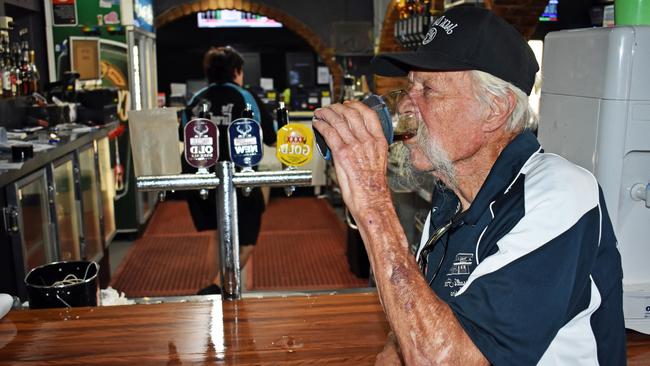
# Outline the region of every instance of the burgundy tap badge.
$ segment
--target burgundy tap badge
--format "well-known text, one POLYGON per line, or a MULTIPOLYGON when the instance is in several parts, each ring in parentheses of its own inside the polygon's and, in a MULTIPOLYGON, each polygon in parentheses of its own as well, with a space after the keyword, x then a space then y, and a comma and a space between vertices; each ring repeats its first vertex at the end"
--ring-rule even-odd
POLYGON ((189 165, 196 168, 208 168, 216 164, 219 152, 218 141, 219 132, 217 126, 210 120, 203 118, 197 118, 188 122, 184 129, 184 138, 185 146, 184 150, 185 158, 189 165))

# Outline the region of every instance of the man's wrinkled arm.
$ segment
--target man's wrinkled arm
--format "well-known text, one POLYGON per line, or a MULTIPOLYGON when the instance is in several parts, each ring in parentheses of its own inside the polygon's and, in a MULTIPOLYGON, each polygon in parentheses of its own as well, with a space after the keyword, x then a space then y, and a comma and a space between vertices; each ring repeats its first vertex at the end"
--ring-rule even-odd
POLYGON ((463 329, 448 305, 441 300, 433 293, 420 273, 414 258, 409 252, 406 238, 391 202, 387 199, 382 203, 358 213, 356 219, 367 249, 383 307, 401 350, 405 364, 486 365, 490 364, 475 345, 463 329))

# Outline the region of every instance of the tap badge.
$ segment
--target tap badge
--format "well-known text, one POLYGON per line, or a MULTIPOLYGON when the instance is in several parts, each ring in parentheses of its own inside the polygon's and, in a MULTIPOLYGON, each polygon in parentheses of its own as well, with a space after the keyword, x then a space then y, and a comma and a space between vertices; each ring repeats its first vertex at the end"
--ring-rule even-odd
POLYGON ((189 165, 196 168, 208 168, 216 164, 219 152, 218 145, 218 136, 219 132, 217 126, 210 120, 203 118, 197 118, 188 122, 184 129, 184 152, 185 158, 189 165))
POLYGON ((297 167, 304 165, 311 160, 313 153, 313 145, 314 135, 312 129, 306 125, 297 123, 289 123, 281 128, 277 133, 276 156, 284 165, 297 167))
POLYGON ((263 157, 262 136, 262 132, 259 124, 256 120, 248 118, 239 118, 231 123, 228 129, 230 157, 234 164, 243 168, 257 166, 263 157))

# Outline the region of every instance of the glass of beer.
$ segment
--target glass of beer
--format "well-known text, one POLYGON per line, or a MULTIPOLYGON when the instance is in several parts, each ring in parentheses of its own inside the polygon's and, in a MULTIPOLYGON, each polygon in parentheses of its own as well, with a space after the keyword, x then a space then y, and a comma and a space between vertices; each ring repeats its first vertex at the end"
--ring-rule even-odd
MULTIPOLYGON (((393 143, 410 139, 416 135, 421 118, 417 106, 405 90, 397 90, 381 95, 371 95, 365 98, 362 102, 376 112, 378 116, 386 139, 389 145, 393 143)), ((331 152, 324 139, 318 131, 314 128, 316 143, 320 154, 326 160, 331 160, 331 152)))
POLYGON ((384 105, 385 111, 382 113, 388 113, 393 129, 393 139, 388 141, 391 143, 410 139, 416 135, 421 118, 417 106, 405 90, 396 90, 383 95, 380 97, 384 105))

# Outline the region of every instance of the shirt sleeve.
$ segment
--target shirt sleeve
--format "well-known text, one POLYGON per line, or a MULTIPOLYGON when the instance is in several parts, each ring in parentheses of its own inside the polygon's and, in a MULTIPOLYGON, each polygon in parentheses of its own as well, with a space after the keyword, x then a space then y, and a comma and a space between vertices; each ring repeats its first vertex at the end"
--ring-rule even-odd
POLYGON ((600 240, 601 218, 597 185, 593 181, 588 194, 571 195, 570 189, 564 192, 538 191, 534 188, 521 189, 519 193, 527 199, 513 199, 526 204, 521 204, 523 214, 513 227, 508 228, 505 234, 493 234, 504 229, 497 223, 509 221, 503 215, 513 215, 517 207, 506 207, 495 214, 492 227, 488 226, 478 249, 493 247, 492 253, 483 259, 472 273, 463 287, 450 301, 449 305, 463 328, 479 349, 493 365, 535 365, 544 354, 560 329, 578 314, 589 306, 591 299, 591 270, 596 257, 600 240))

